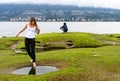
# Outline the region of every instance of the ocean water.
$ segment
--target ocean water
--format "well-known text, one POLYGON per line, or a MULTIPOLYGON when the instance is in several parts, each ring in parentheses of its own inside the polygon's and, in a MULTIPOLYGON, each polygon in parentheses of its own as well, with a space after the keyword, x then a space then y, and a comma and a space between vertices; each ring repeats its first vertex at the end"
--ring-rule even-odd
MULTIPOLYGON (((86 32, 91 33, 104 34, 119 33, 120 33, 120 22, 66 22, 67 25, 69 30, 68 32, 86 32)), ((16 36, 17 33, 23 28, 24 28, 24 26, 29 22, 0 22, 0 37, 5 36, 9 36, 7 37, 12 36, 16 36)), ((63 24, 65 22, 37 22, 37 23, 39 26, 41 33, 50 33, 57 32, 62 33, 62 30, 61 32, 60 28, 63 24)), ((26 32, 24 30, 24 32, 20 34, 20 36, 24 36, 26 32)))

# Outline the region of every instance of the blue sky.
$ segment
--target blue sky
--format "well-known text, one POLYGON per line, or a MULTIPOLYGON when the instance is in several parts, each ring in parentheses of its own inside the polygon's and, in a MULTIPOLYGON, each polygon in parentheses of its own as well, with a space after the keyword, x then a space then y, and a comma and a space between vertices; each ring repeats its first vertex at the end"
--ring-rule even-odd
POLYGON ((16 3, 20 4, 23 3, 38 4, 55 4, 70 5, 85 6, 87 6, 100 7, 115 8, 120 9, 120 0, 0 0, 0 4, 7 3, 16 3))

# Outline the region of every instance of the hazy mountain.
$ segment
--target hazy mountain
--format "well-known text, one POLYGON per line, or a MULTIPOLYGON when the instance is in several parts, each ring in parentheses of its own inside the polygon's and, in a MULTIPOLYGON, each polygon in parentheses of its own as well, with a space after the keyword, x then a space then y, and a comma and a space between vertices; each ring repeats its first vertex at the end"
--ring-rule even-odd
POLYGON ((89 7, 80 7, 76 6, 60 5, 46 5, 48 4, 41 5, 37 5, 33 4, 35 5, 27 4, 0 4, 0 21, 28 21, 30 17, 34 16, 39 21, 120 21, 120 10, 116 9, 99 8, 89 7))

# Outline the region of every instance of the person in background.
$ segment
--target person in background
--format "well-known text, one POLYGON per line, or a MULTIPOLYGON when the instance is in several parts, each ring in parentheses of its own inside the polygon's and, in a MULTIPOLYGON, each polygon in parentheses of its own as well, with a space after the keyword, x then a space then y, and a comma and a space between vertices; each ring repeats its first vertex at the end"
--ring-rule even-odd
POLYGON ((31 21, 27 24, 25 26, 22 30, 20 30, 16 36, 17 38, 19 35, 19 34, 26 30, 27 31, 25 37, 25 47, 27 52, 31 58, 30 62, 32 63, 33 67, 36 67, 36 62, 35 49, 35 35, 40 33, 40 30, 38 26, 35 18, 33 17, 31 17, 30 20, 31 21))
POLYGON ((62 29, 63 32, 67 32, 68 31, 68 27, 67 26, 65 22, 62 27, 59 28, 62 29))

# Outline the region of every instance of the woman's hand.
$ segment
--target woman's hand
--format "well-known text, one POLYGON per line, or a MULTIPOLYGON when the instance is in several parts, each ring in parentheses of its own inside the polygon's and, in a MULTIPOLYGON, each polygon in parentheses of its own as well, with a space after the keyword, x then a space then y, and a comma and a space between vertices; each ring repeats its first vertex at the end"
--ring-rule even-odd
POLYGON ((36 26, 36 33, 39 34, 40 32, 40 30, 38 26, 36 26))
POLYGON ((18 37, 20 35, 18 34, 15 36, 18 37))

